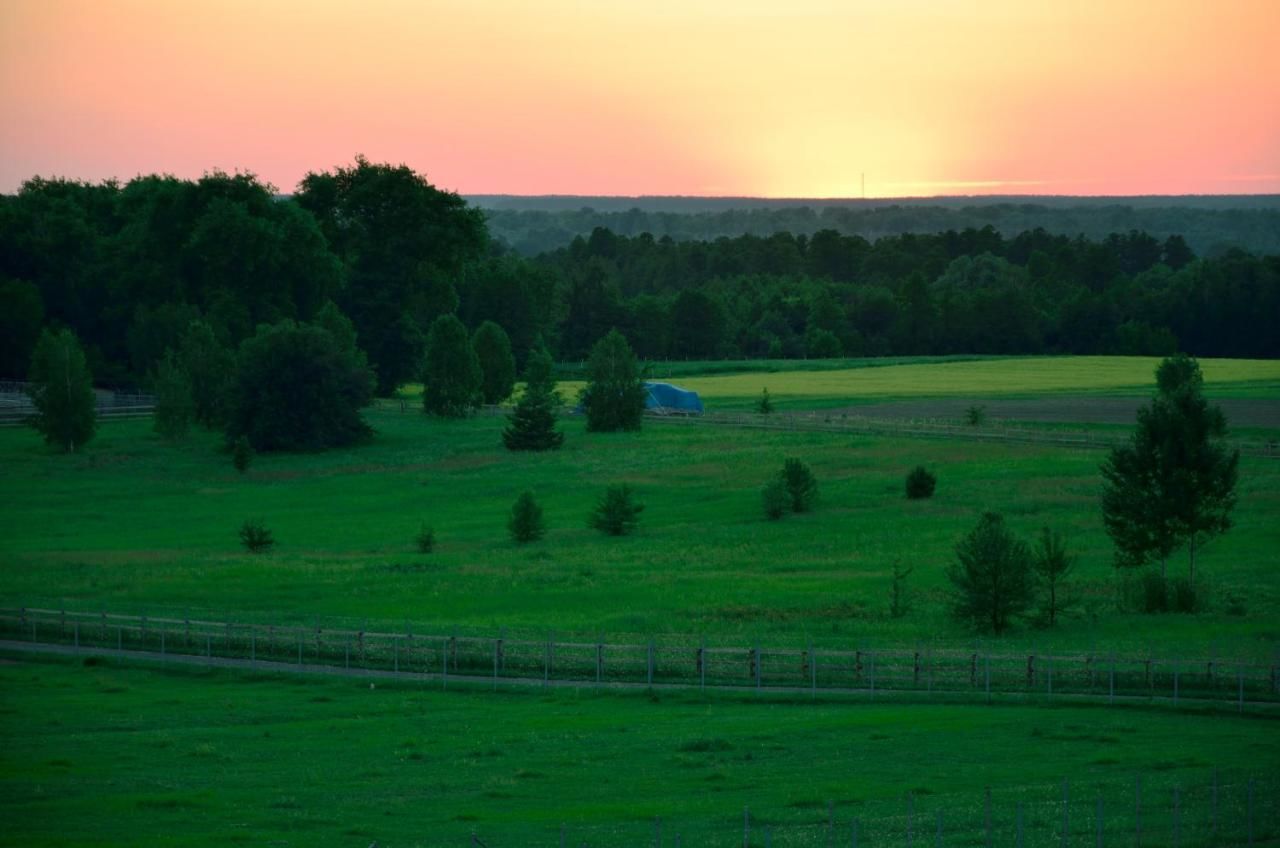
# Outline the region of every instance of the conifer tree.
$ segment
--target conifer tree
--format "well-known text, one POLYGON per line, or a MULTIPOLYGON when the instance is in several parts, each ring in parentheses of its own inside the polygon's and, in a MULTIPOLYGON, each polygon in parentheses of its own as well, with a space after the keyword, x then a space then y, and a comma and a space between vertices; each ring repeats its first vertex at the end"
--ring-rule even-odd
POLYGON ((646 394, 639 364, 632 349, 622 334, 615 328, 596 343, 592 349, 588 364, 588 383, 581 396, 587 419, 587 430, 597 432, 640 430, 646 394))
POLYGON ((526 385, 503 433, 503 442, 508 449, 514 451, 538 451, 559 449, 563 442, 563 434, 556 428, 556 417, 561 401, 552 372, 552 361, 545 349, 537 349, 530 355, 526 368, 526 385))

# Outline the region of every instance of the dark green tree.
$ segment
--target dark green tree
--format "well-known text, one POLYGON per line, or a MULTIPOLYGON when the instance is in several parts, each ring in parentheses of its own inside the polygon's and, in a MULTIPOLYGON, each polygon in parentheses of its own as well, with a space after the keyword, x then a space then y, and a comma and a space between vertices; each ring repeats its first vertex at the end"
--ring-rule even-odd
POLYGON ((759 414, 766 415, 770 414, 774 411, 775 407, 766 386, 762 391, 761 395, 756 404, 756 410, 759 414))
POLYGON ((775 478, 764 485, 761 491, 763 512, 768 520, 779 520, 791 506, 791 501, 783 481, 779 478, 775 478))
POLYGON ((1105 483, 1102 498, 1104 524, 1115 545, 1119 566, 1140 566, 1158 560, 1164 577, 1168 556, 1181 545, 1187 545, 1190 581, 1195 581, 1195 553, 1205 542, 1229 530, 1238 474, 1238 451, 1226 445, 1226 418, 1218 407, 1209 405, 1202 393, 1203 379, 1197 360, 1183 354, 1164 359, 1157 370, 1157 393, 1150 403, 1139 410, 1136 430, 1128 443, 1114 448, 1101 468, 1105 483))
POLYGON ((170 349, 156 366, 152 382, 155 399, 153 419, 153 429, 166 440, 175 441, 183 439, 189 431, 194 419, 195 409, 191 386, 191 380, 179 363, 175 354, 170 349))
POLYGON ((479 405, 482 376, 480 364, 465 327, 454 314, 439 316, 432 324, 427 339, 424 370, 422 380, 424 385, 423 394, 424 411, 428 414, 443 417, 464 417, 479 405))
POLYGON ((236 438, 231 445, 232 463, 234 468, 242 475, 248 471, 253 459, 254 451, 247 437, 242 435, 236 438))
POLYGON ((26 375, 31 359, 32 352, 41 332, 44 321, 44 305, 38 288, 27 281, 6 279, 0 276, 0 376, 17 380, 26 375))
POLYGON ((190 380, 195 420, 207 428, 218 428, 225 424, 230 402, 230 393, 235 377, 236 362, 234 353, 220 342, 211 325, 203 321, 195 321, 190 324, 179 343, 177 361, 190 380))
POLYGON ((557 428, 557 415, 561 402, 552 371, 552 360, 546 350, 540 348, 529 356, 525 376, 525 386, 503 432, 503 443, 511 451, 537 451, 558 449, 563 443, 563 434, 557 428))
POLYGON ((311 451, 353 444, 367 439, 372 432, 360 413, 373 397, 374 380, 371 370, 355 352, 344 347, 330 332, 320 327, 286 320, 276 325, 263 325, 240 348, 226 434, 230 444, 243 435, 256 451, 311 451))
POLYGON ((917 466, 906 477, 905 486, 906 498, 911 499, 929 499, 933 494, 936 487, 936 476, 922 466, 917 466))
POLYGON ((818 491, 817 481, 806 463, 796 458, 789 458, 784 461, 784 466, 780 473, 780 477, 789 499, 790 508, 796 513, 811 511, 817 499, 818 491))
POLYGON ((73 452, 93 437, 96 429, 96 404, 91 377, 80 342, 70 330, 54 331, 47 329, 41 333, 32 355, 27 390, 37 411, 31 423, 44 437, 46 443, 67 452, 73 452))
POLYGON ((588 382, 581 394, 581 401, 586 412, 588 432, 605 432, 639 430, 645 405, 646 394, 639 364, 629 344, 619 330, 613 329, 593 346, 587 366, 588 382))
POLYGON ((956 617, 999 635, 1009 626, 1012 618, 1025 612, 1034 602, 1035 581, 1029 548, 1007 528, 999 514, 987 512, 981 518, 977 526, 955 546, 956 559, 946 572, 955 590, 954 611, 956 617))
POLYGON ((541 539, 546 531, 542 509, 531 492, 526 491, 522 493, 513 505, 508 523, 509 534, 516 543, 525 543, 541 539))
POLYGON ((483 402, 490 405, 498 404, 510 397, 515 385, 515 362, 509 337, 502 327, 492 321, 484 321, 476 330, 472 338, 472 345, 479 363, 482 377, 480 391, 483 402))
POLYGON ((1076 557, 1068 551, 1066 541, 1061 533, 1044 526, 1032 552, 1032 567, 1043 592, 1042 605, 1047 624, 1052 627, 1056 624, 1057 617, 1067 604, 1063 592, 1063 583, 1074 567, 1076 557))
POLYGON ((638 524, 638 517, 645 507, 634 501, 632 488, 627 484, 611 485, 598 502, 589 517, 590 526, 608 535, 617 536, 630 534, 638 524))

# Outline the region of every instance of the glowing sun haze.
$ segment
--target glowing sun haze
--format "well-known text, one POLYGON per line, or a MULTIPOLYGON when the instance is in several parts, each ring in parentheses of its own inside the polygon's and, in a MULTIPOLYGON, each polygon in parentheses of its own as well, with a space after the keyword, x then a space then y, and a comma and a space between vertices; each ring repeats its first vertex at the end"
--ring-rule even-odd
POLYGON ((1280 193, 1280 3, 1275 0, 980 0, 723 0, 364 0, 0 0, 0 191, 11 191, 32 175, 99 179, 157 172, 194 177, 211 168, 250 170, 287 191, 307 172, 349 162, 358 151, 375 160, 407 163, 441 186, 466 193, 858 196, 864 171, 868 196, 1002 193, 1089 194, 1280 193))

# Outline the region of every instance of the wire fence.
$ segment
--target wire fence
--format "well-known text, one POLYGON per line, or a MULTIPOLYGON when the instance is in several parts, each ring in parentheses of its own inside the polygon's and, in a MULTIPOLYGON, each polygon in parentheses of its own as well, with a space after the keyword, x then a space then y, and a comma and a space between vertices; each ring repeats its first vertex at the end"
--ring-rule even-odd
POLYGON ((670 634, 658 638, 615 640, 548 633, 532 639, 527 631, 484 633, 473 630, 441 632, 334 627, 318 622, 313 626, 41 608, 0 608, 0 638, 71 648, 139 653, 162 659, 201 658, 253 665, 370 672, 436 681, 492 685, 562 685, 729 690, 797 696, 903 697, 961 701, 1085 699, 1105 703, 1145 701, 1171 705, 1214 705, 1239 712, 1273 712, 1280 703, 1280 658, 1161 657, 1105 652, 1039 654, 967 648, 781 646, 732 644, 670 634))
POLYGON ((467 842, 474 848, 507 848, 511 846, 545 846, 549 848, 686 848, 841 848, 975 846, 1021 848, 1140 846, 1147 848, 1193 848, 1199 846, 1259 846, 1280 844, 1280 777, 1211 769, 1170 775, 1102 776, 982 791, 964 796, 909 793, 897 798, 805 804, 803 810, 759 811, 746 807, 738 814, 700 820, 692 816, 665 820, 659 817, 619 824, 478 824, 467 842))
MULTIPOLYGON (((154 413, 155 397, 149 394, 120 392, 108 390, 95 390, 95 413, 99 419, 115 419, 149 417, 154 413)), ((28 383, 9 381, 0 381, 0 426, 22 426, 37 412, 27 391, 28 383)))

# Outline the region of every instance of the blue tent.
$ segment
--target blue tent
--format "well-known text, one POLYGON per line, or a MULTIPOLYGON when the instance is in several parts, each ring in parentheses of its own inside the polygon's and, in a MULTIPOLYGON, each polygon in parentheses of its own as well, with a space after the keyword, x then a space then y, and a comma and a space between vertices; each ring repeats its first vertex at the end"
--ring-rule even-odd
POLYGON ((655 382, 645 382, 646 396, 646 412, 661 414, 701 415, 705 409, 697 393, 667 383, 655 382))

